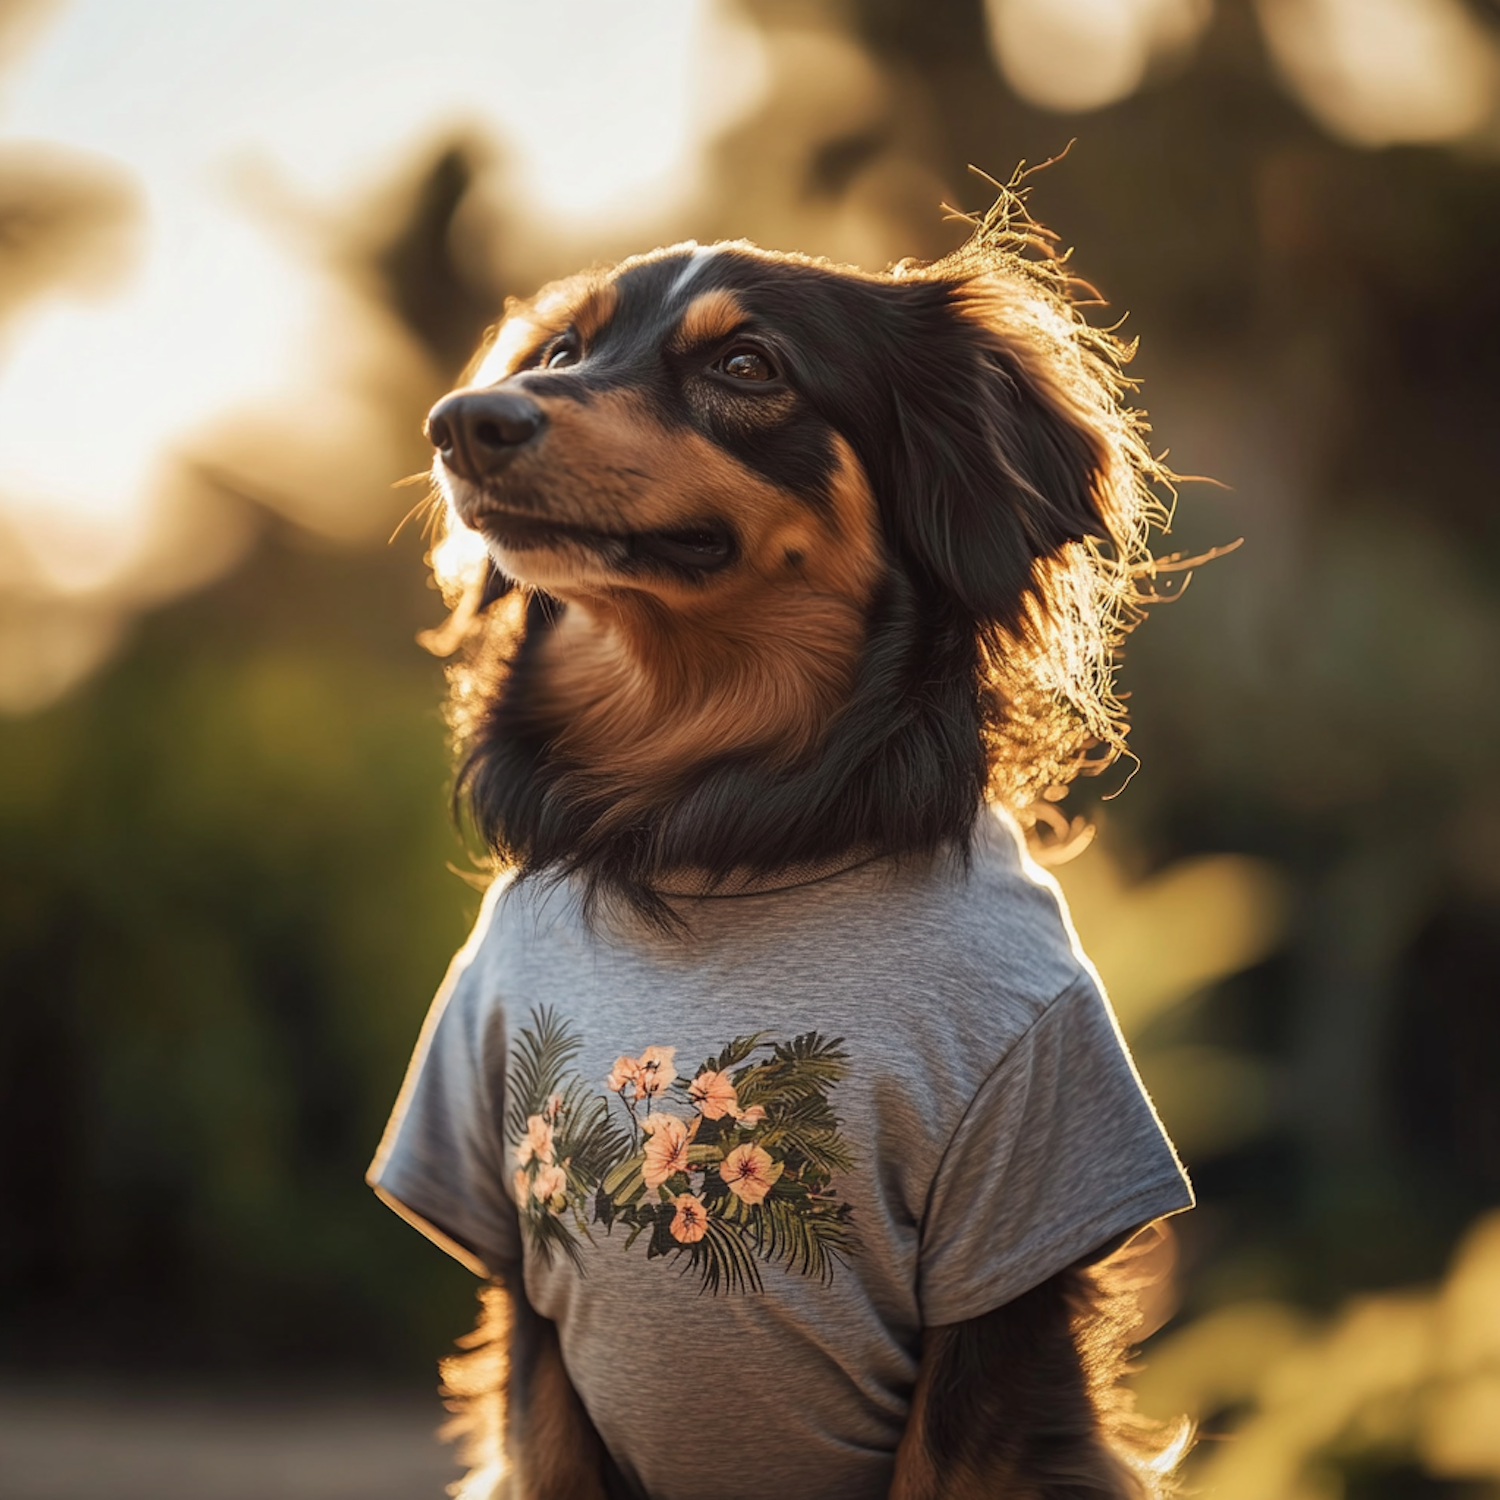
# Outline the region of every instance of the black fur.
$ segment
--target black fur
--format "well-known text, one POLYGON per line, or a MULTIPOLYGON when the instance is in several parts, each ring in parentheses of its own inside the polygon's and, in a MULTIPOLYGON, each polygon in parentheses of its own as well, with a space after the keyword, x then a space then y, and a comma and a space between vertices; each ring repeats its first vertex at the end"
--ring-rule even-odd
MULTIPOLYGON (((1118 1386, 1136 1326, 1134 1296, 1118 1264, 1072 1266, 1012 1301, 966 1322, 928 1330, 908 1432, 897 1455, 890 1500, 1165 1500, 1171 1485, 1153 1462, 1168 1435, 1133 1415, 1118 1386)), ((480 1323, 443 1366, 444 1393, 456 1418, 446 1430, 472 1474, 462 1494, 485 1500, 645 1500, 609 1455, 569 1382, 555 1379, 562 1369, 556 1327, 530 1307, 518 1267, 483 1290, 480 1323), (474 1488, 475 1476, 494 1476, 502 1466, 509 1471, 495 1490, 474 1488)))
POLYGON ((457 1443, 459 1459, 472 1471, 462 1491, 465 1500, 495 1500, 644 1500, 610 1456, 564 1372, 556 1325, 536 1312, 526 1296, 519 1265, 487 1285, 480 1294, 481 1311, 475 1330, 460 1340, 460 1352, 442 1361, 442 1391, 453 1418, 441 1435, 457 1443))
MULTIPOLYGON (((551 626, 549 608, 534 602, 513 668, 473 735, 457 786, 485 840, 527 871, 572 872, 659 915, 652 879, 685 865, 718 877, 826 861, 861 847, 899 856, 966 847, 988 775, 986 739, 1007 712, 984 668, 985 651, 1004 651, 1006 634, 1020 630, 1036 563, 1073 539, 1110 534, 1099 501, 1099 441, 1045 399, 998 336, 963 310, 966 281, 855 278, 823 267, 722 250, 693 285, 694 293, 729 288, 763 326, 800 400, 794 417, 768 435, 709 426, 707 435, 741 460, 816 504, 828 474, 831 432, 848 442, 873 486, 887 558, 888 573, 870 606, 865 650, 849 700, 815 757, 786 767, 754 755, 728 754, 688 767, 670 797, 632 827, 603 826, 607 809, 549 749, 547 733, 530 712, 528 691, 540 636, 551 626)), ((666 322, 660 301, 683 261, 668 256, 621 275, 619 310, 571 381, 580 398, 625 385, 647 394, 664 423, 694 423, 676 385, 683 356, 661 353, 666 322)), ((541 372, 517 379, 547 391, 565 382, 541 372)))
POLYGON ((1144 1500, 1160 1492, 1148 1467, 1133 1461, 1130 1417, 1111 1400, 1127 1351, 1130 1323, 1103 1296, 1094 1272, 1076 1265, 983 1316, 927 1332, 922 1387, 912 1417, 921 1442, 899 1460, 893 1500, 960 1500, 991 1496, 1014 1500, 1144 1500))
MULTIPOLYGON (((688 868, 718 879, 828 863, 857 850, 897 857, 967 849, 977 812, 994 789, 999 744, 1011 730, 1013 680, 995 665, 1036 642, 1052 608, 1047 569, 1075 542, 1117 581, 1143 559, 1147 485, 1164 475, 1141 443, 1142 426, 1120 406, 1123 349, 1072 317, 1064 272, 1032 266, 1017 249, 1037 241, 987 218, 966 253, 910 275, 866 276, 799 259, 722 246, 699 265, 679 250, 628 263, 614 277, 615 306, 589 348, 575 338, 566 370, 550 371, 543 357, 509 379, 514 388, 589 402, 627 389, 664 433, 705 438, 815 511, 832 507, 841 444, 857 458, 875 503, 882 558, 849 691, 814 750, 791 762, 757 748, 691 758, 646 811, 621 825, 610 794, 556 749, 557 728, 538 708, 544 651, 565 605, 533 591, 519 636, 487 659, 483 645, 460 689, 489 691, 470 730, 456 790, 488 844, 527 875, 578 875, 593 897, 613 894, 663 924, 673 919, 654 886, 667 873, 688 868), (738 420, 734 403, 692 402, 685 393, 716 351, 673 344, 689 270, 692 294, 731 291, 776 365, 774 421, 738 420), (1068 330, 1060 343, 1027 334, 1026 299, 1068 330)), ((1094 1271, 1073 1267, 1010 1303, 963 1324, 928 1330, 910 1427, 897 1456, 893 1500, 1142 1500, 1165 1493, 1148 1465, 1133 1458, 1114 1394, 1131 1321, 1108 1309, 1094 1271)), ((555 1331, 531 1310, 517 1281, 509 1345, 513 1410, 508 1430, 518 1495, 553 1493, 528 1485, 528 1384, 557 1357, 555 1331)), ((550 1430, 575 1421, 581 1450, 598 1457, 579 1495, 625 1492, 572 1392, 550 1386, 550 1430)), ((1109 726, 1109 656, 1130 621, 1095 620, 1091 724, 1109 726)), ((466 1389, 454 1364, 449 1387, 492 1418, 501 1399, 498 1379, 466 1389)), ((735 537, 735 495, 724 494, 701 521, 735 537)), ((672 565, 671 547, 639 550, 641 567, 672 565)), ((480 609, 501 598, 509 585, 491 569, 480 609)), ((632 537, 602 532, 603 543, 631 556, 632 537)), ((682 562, 683 587, 714 585, 682 562)))

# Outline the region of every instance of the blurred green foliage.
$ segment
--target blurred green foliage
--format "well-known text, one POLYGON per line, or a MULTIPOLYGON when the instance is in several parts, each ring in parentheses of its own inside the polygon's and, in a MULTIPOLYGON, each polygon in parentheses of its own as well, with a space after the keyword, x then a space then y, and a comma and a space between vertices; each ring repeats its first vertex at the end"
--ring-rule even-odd
POLYGON ((0 743, 0 945, 6 1006, 0 1055, 0 1111, 13 1148, 3 1154, 6 1359, 68 1367, 120 1363, 233 1370, 286 1362, 370 1368, 420 1350, 430 1358, 467 1315, 467 1277, 390 1219, 361 1182, 427 1001, 478 900, 446 867, 463 854, 445 814, 441 673, 411 641, 432 612, 415 546, 363 556, 312 546, 286 531, 266 535, 253 561, 220 587, 147 618, 126 655, 63 705, 5 727, 0 743))
MULTIPOLYGON (((1078 267, 1141 332, 1144 397, 1176 467, 1231 486, 1186 485, 1171 546, 1190 551, 1247 537, 1131 640, 1126 664, 1142 770, 1119 800, 1078 793, 1134 877, 1226 850, 1267 861, 1290 891, 1288 940, 1276 954, 1156 1016, 1137 1039, 1144 1051, 1206 1060, 1259 1092, 1253 1131, 1211 1133, 1192 1163, 1203 1206, 1182 1222, 1185 1320, 1257 1298, 1326 1311, 1356 1292, 1437 1279, 1463 1227, 1500 1200, 1500 569, 1493 429, 1500 406, 1500 163, 1477 149, 1354 149, 1324 137, 1277 84, 1246 2, 1223 0, 1195 57, 1121 103, 1074 121, 1024 107, 996 80, 977 0, 746 0, 741 9, 767 36, 773 76, 767 103, 718 143, 700 200, 657 228, 655 239, 744 235, 815 252, 938 253, 954 240, 934 202, 982 203, 969 161, 1002 175, 1080 138, 1067 160, 1035 178, 1034 210, 1080 248, 1078 267), (852 56, 875 83, 834 87, 827 69, 852 56)), ((339 548, 266 523, 251 559, 214 589, 145 618, 123 656, 57 707, 0 727, 0 1122, 9 1145, 0 1156, 0 1358, 13 1363, 382 1368, 432 1354, 466 1319, 467 1279, 381 1209, 359 1182, 431 993, 477 899, 446 867, 466 860, 446 815, 441 672, 412 642, 441 616, 413 544, 339 548)), ((505 214, 469 214, 480 156, 463 143, 435 155, 397 225, 361 235, 348 272, 409 333, 435 396, 505 293, 643 243, 562 242, 518 265, 505 214)), ((1330 1459, 1350 1497, 1461 1494, 1399 1448, 1330 1459)), ((417 409, 388 414, 414 432, 417 409)))

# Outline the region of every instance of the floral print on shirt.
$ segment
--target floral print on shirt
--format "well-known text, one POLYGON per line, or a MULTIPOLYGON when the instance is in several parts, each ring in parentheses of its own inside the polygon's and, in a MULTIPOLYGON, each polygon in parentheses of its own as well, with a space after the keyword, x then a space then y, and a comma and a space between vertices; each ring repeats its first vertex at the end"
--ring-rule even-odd
POLYGON ((849 1070, 842 1042, 809 1032, 778 1043, 763 1032, 737 1038, 690 1072, 679 1072, 676 1047, 657 1043, 617 1058, 598 1094, 573 1066, 583 1042, 551 1009, 540 1009, 520 1031, 511 1060, 506 1134, 514 1162, 513 1193, 530 1244, 545 1260, 561 1251, 583 1271, 582 1244, 595 1242, 594 1227, 624 1231, 625 1250, 645 1239, 645 1258, 673 1257, 700 1277, 705 1291, 759 1291, 762 1263, 829 1281, 837 1265, 859 1249, 850 1206, 834 1192, 834 1178, 852 1169, 853 1157, 828 1096, 849 1070))

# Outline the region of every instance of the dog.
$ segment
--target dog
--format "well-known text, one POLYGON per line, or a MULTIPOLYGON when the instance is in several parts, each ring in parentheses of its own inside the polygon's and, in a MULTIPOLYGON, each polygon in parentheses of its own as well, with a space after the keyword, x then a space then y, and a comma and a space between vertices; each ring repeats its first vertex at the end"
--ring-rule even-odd
POLYGON ((919 1500, 1160 1496, 1183 1440, 1134 1421, 1118 1381, 1134 1324, 1110 1257, 1145 1225, 1191 1205, 1190 1191, 1047 878, 1027 860, 1018 830, 1124 749, 1124 709, 1111 688, 1115 649, 1150 601, 1148 536, 1165 482, 1123 369, 1132 349, 1088 322, 1068 266, 1009 191, 952 256, 876 274, 741 243, 677 245, 557 283, 508 309, 461 386, 429 413, 435 480, 454 528, 483 536, 488 560, 455 613, 465 650, 452 676, 461 804, 504 869, 433 1010, 369 1180, 389 1202, 488 1281, 485 1320, 444 1374, 473 1466, 463 1495, 522 1497, 831 1495, 919 1500))

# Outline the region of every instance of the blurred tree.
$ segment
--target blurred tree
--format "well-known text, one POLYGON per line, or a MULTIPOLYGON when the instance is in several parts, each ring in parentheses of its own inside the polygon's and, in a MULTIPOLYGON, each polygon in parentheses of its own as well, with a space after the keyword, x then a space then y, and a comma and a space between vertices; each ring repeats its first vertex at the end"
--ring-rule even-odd
MULTIPOLYGON (((249 1369, 290 1363, 371 1371, 414 1358, 423 1370, 467 1319, 468 1279, 396 1224, 361 1183, 428 999, 478 900, 446 867, 466 859, 446 816, 441 670, 413 641, 442 611, 424 579, 413 528, 400 548, 340 549, 265 516, 253 555, 227 582, 146 619, 127 655, 59 707, 0 725, 0 1071, 0 1123, 27 1146, 0 1161, 0 1359, 19 1365, 249 1369)), ((471 177, 462 149, 442 150, 396 222, 350 251, 352 272, 405 317, 437 390, 495 312, 454 255, 452 225, 471 177)), ((421 459, 415 412, 389 416, 412 429, 412 457, 421 459)))
POLYGON ((20 1147, 0 1161, 4 1358, 19 1363, 119 1363, 239 1369, 286 1360, 367 1369, 416 1349, 437 1353, 442 1312, 461 1322, 462 1283, 412 1236, 391 1236, 361 1179, 428 995, 475 904, 443 866, 458 850, 443 813, 439 674, 410 643, 431 612, 412 550, 341 556, 274 532, 230 583, 148 620, 128 657, 63 706, 6 727, 0 738, 0 987, 11 999, 0 1018, 0 1120, 20 1147))
MULTIPOLYGON (((944 251, 960 236, 936 205, 983 203, 971 161, 999 176, 1080 140, 1064 162, 1031 179, 1036 213, 1082 247, 1077 268, 1142 329, 1145 396, 1178 467, 1234 486, 1186 488, 1172 544, 1191 551, 1245 534, 1248 542, 1131 640, 1128 669, 1142 770, 1121 800, 1076 799, 1101 817, 1120 889, 1171 887, 1196 911, 1192 855, 1246 854, 1280 871, 1290 891, 1287 944, 1230 981, 1177 996, 1139 1023, 1141 1051, 1243 1096, 1236 1128, 1205 1130, 1193 1163, 1204 1206, 1183 1225, 1187 1324, 1256 1349, 1354 1293, 1437 1278, 1462 1225, 1499 1198, 1494 1094, 1500 871, 1498 527, 1490 431, 1500 392, 1492 351, 1500 337, 1500 165, 1489 146, 1360 149, 1330 140, 1282 84, 1248 0, 1220 0, 1193 51, 1159 59, 1129 98, 1077 117, 1032 108, 999 83, 980 0, 741 0, 765 44, 769 86, 760 108, 715 143, 702 196, 659 227, 659 237, 740 235, 869 264, 944 251)), ((4 1358, 138 1361, 146 1348, 190 1364, 394 1359, 434 1349, 463 1320, 464 1281, 368 1199, 358 1182, 430 991, 473 903, 442 867, 459 849, 443 818, 439 672, 410 643, 439 613, 410 544, 391 552, 332 548, 280 528, 229 583, 149 618, 126 658, 62 706, 0 728, 0 976, 12 1001, 0 1016, 0 1118, 23 1148, 0 1160, 4 1358)), ((404 330, 415 370, 386 415, 422 463, 412 391, 438 394, 509 293, 590 260, 646 247, 619 230, 552 239, 502 211, 494 160, 459 138, 361 215, 331 252, 374 309, 404 330)), ((1326 1493, 1388 1498, 1477 1492, 1352 1441, 1320 1458, 1326 1493)))
POLYGON ((503 304, 507 271, 498 234, 484 234, 485 225, 466 227, 461 217, 488 153, 479 143, 456 141, 442 149, 423 172, 404 221, 370 257, 386 300, 404 324, 415 334, 439 372, 456 373, 473 353, 484 328, 496 319, 503 304))

